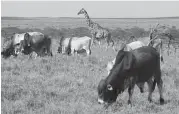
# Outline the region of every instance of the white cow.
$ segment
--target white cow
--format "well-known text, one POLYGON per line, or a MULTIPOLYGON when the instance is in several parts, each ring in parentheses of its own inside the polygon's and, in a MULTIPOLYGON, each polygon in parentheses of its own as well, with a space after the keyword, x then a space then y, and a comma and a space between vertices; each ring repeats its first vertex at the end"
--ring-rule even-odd
POLYGON ((78 37, 66 38, 62 38, 60 41, 60 45, 58 49, 59 54, 60 53, 64 53, 73 54, 77 53, 77 51, 84 49, 86 50, 87 55, 90 55, 91 53, 91 42, 92 44, 91 40, 92 40, 90 37, 86 36, 82 37, 78 37))
MULTIPOLYGON (((21 41, 25 39, 24 38, 25 33, 20 33, 22 34, 16 33, 12 36, 14 46, 15 45, 20 44, 21 41)), ((26 32, 31 36, 43 35, 45 35, 39 32, 26 32)))

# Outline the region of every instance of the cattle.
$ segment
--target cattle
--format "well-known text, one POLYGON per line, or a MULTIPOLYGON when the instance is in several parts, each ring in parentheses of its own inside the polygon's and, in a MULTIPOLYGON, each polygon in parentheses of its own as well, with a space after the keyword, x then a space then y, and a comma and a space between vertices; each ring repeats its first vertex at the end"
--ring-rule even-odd
POLYGON ((25 33, 24 38, 25 39, 21 41, 20 46, 21 44, 20 49, 20 51, 24 53, 27 53, 28 54, 32 52, 36 52, 38 56, 43 56, 47 55, 50 56, 54 56, 52 55, 51 42, 51 38, 48 37, 50 36, 42 34, 36 35, 31 36, 29 33, 25 33))
POLYGON ((62 36, 59 43, 58 52, 59 53, 65 54, 69 43, 70 38, 65 38, 62 36))
MULTIPOLYGON (((4 47, 3 51, 1 53, 5 59, 6 58, 7 58, 11 56, 12 55, 17 56, 19 52, 19 50, 20 42, 24 40, 24 37, 25 33, 20 33, 22 34, 16 33, 14 33, 11 37, 9 41, 7 41, 5 46, 4 47)), ((29 35, 33 36, 44 35, 42 33, 38 32, 28 32, 29 35)))
MULTIPOLYGON (((161 39, 158 38, 159 35, 154 36, 156 37, 152 37, 152 35, 150 34, 150 40, 146 43, 148 44, 145 44, 141 41, 135 41, 125 45, 125 46, 124 50, 126 51, 130 51, 134 49, 136 49, 143 46, 151 46, 155 48, 160 54, 160 58, 162 62, 164 62, 163 59, 163 55, 162 44, 163 44, 161 39)), ((114 58, 113 61, 108 62, 106 69, 109 75, 111 69, 112 69, 113 66, 115 62, 116 58, 114 58)), ((144 83, 138 83, 137 85, 140 89, 141 93, 145 92, 144 91, 144 83)))
MULTIPOLYGON (((139 41, 135 41, 133 42, 132 42, 128 44, 125 45, 124 50, 126 51, 130 51, 136 49, 140 47, 145 46, 145 44, 143 42, 139 41)), ((110 72, 113 67, 113 66, 115 63, 116 58, 114 58, 113 61, 108 62, 106 69, 107 69, 108 74, 108 76, 110 72)), ((144 83, 138 83, 137 85, 139 88, 141 93, 145 92, 144 91, 144 83)))
POLYGON ((79 51, 83 49, 86 51, 87 55, 90 55, 91 53, 91 38, 87 36, 83 36, 85 37, 74 37, 62 39, 60 42, 60 45, 58 49, 59 53, 67 53, 68 55, 71 54, 73 55, 79 51))
POLYGON ((135 84, 147 82, 149 88, 148 101, 152 101, 151 95, 152 97, 152 92, 154 91, 156 83, 158 87, 160 96, 160 104, 164 104, 163 91, 163 82, 161 78, 160 59, 160 55, 156 50, 156 49, 150 46, 144 46, 134 50, 128 51, 124 51, 124 49, 119 50, 118 54, 117 55, 115 64, 107 78, 100 81, 98 85, 98 102, 101 104, 107 103, 107 104, 115 102, 119 93, 121 93, 126 89, 128 88, 129 99, 128 100, 128 104, 131 104, 132 96, 134 89, 135 84), (154 81, 152 79, 153 77, 154 81))

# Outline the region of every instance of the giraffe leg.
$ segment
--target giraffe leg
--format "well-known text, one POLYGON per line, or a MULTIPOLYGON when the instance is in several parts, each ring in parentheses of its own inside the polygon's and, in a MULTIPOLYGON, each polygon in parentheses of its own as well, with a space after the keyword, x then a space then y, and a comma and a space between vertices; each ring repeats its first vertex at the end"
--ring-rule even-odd
POLYGON ((92 33, 92 37, 91 46, 93 45, 95 39, 95 35, 96 34, 92 33))

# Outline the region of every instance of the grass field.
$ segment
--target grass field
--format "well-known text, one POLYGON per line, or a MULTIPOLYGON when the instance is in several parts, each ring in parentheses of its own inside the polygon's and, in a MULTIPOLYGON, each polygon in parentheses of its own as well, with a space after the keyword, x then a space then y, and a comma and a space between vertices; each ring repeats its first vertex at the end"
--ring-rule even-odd
MULTIPOLYGON (((30 59, 25 55, 19 55, 17 58, 11 57, 9 59, 5 59, 1 58, 1 113, 4 114, 64 114, 150 114, 156 113, 161 114, 178 114, 179 110, 179 63, 179 53, 173 53, 173 48, 170 49, 171 54, 167 56, 167 50, 165 46, 164 57, 165 62, 161 64, 162 68, 162 77, 164 85, 164 97, 166 101, 164 105, 159 105, 159 97, 158 90, 157 87, 153 94, 153 103, 149 103, 147 100, 148 93, 147 90, 147 85, 145 85, 145 92, 141 94, 139 90, 136 86, 133 95, 133 107, 131 107, 127 104, 128 96, 127 91, 119 95, 117 101, 106 109, 103 105, 99 105, 97 102, 97 85, 101 79, 107 77, 107 72, 105 68, 108 61, 110 61, 116 56, 116 52, 114 52, 111 47, 107 51, 103 50, 106 44, 103 44, 100 48, 97 44, 92 47, 92 54, 88 57, 84 55, 75 56, 71 56, 63 55, 56 53, 58 46, 58 39, 53 39, 52 46, 54 57, 45 57, 41 58, 39 57, 30 59)), ((12 27, 17 25, 20 28, 31 27, 27 25, 23 26, 27 23, 27 20, 6 20, 2 20, 2 28, 9 24, 12 27)), ((70 21, 65 20, 59 23, 67 23, 59 27, 67 28, 66 24, 70 27, 77 26, 70 21)), ((113 20, 108 20, 107 24, 105 19, 104 21, 99 21, 101 24, 110 28, 113 26, 109 23, 114 23, 113 20)), ((36 24, 36 21, 28 20, 31 24, 36 25, 36 28, 40 28, 45 25, 40 25, 36 24)), ((168 24, 169 23, 174 25, 179 28, 176 21, 169 20, 168 24)), ((46 26, 51 27, 52 24, 48 21, 46 26)), ((139 22, 140 27, 144 26, 142 21, 139 22)), ((130 23, 124 24, 126 26, 130 26, 130 23)), ((78 25, 79 27, 83 26, 83 23, 78 25)), ((37 20, 42 23, 44 20, 37 20)), ((115 46, 120 46, 120 41, 117 45, 115 46)), ((121 26, 119 25, 115 25, 114 27, 121 26)), ((79 23, 84 21, 82 19, 79 23)), ((145 25, 149 26, 151 23, 145 25)))

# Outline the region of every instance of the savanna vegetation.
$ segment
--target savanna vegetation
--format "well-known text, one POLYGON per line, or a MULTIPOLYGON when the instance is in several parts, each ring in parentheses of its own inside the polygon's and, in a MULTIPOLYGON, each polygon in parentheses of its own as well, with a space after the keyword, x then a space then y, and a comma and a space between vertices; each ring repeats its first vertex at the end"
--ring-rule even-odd
MULTIPOLYGON (((179 76, 178 78, 179 70, 179 56, 178 49, 175 54, 174 49, 171 45, 169 56, 167 52, 168 49, 166 44, 164 44, 164 63, 161 64, 162 68, 162 77, 164 85, 164 97, 166 101, 164 105, 160 105, 158 100, 159 96, 157 87, 153 94, 153 102, 151 103, 147 102, 148 89, 146 84, 144 93, 140 93, 139 89, 135 87, 133 98, 133 107, 127 104, 128 95, 127 91, 119 95, 117 101, 107 108, 108 109, 97 103, 97 86, 100 80, 107 77, 106 65, 108 61, 111 61, 116 55, 112 48, 105 50, 106 43, 103 41, 103 46, 93 45, 92 50, 92 54, 88 57, 84 55, 74 56, 69 56, 56 53, 58 46, 58 42, 61 36, 69 37, 74 36, 91 36, 87 27, 82 24, 77 26, 72 21, 68 21, 68 26, 60 25, 63 27, 57 28, 53 27, 55 20, 52 24, 48 21, 46 27, 42 27, 34 20, 20 20, 23 24, 16 25, 20 22, 13 19, 2 21, 1 35, 2 33, 1 41, 6 42, 13 32, 20 33, 30 31, 38 31, 49 35, 53 38, 52 47, 54 57, 46 57, 28 58, 28 55, 21 54, 17 58, 11 57, 7 59, 1 58, 1 113, 6 114, 58 114, 133 114, 155 113, 162 114, 177 114, 179 110, 179 76), (25 29, 23 22, 27 22, 34 24, 37 26, 33 28, 27 24, 25 29), (10 26, 3 26, 7 23, 10 23, 10 26)), ((131 24, 131 27, 127 28, 120 26, 113 28, 105 22, 114 23, 113 20, 102 19, 97 21, 99 21, 101 25, 105 25, 111 32, 116 43, 116 47, 121 45, 122 40, 125 40, 131 36, 135 36, 137 38, 147 37, 149 34, 149 28, 142 27, 144 21, 138 21, 139 26, 131 24)), ((178 41, 179 35, 179 30, 174 21, 171 20, 174 24, 168 28, 166 32, 170 32, 174 38, 178 41)), ((128 23, 121 23, 130 26, 131 19, 128 23)), ((43 19, 38 19, 39 22, 44 21, 43 19)), ((65 22, 67 21, 62 19, 61 23, 65 22)), ((156 23, 151 20, 150 19, 149 22, 156 23)))

